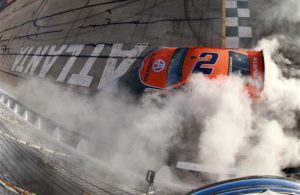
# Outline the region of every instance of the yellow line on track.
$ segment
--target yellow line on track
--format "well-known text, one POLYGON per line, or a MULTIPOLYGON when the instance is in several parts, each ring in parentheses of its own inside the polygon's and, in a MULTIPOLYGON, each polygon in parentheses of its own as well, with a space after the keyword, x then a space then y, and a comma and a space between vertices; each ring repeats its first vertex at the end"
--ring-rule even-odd
POLYGON ((222 33, 221 37, 222 35, 221 39, 222 37, 221 43, 222 41, 222 48, 225 48, 226 47, 225 43, 226 39, 225 33, 226 17, 226 11, 225 6, 226 2, 225 1, 227 0, 222 0, 222 33))

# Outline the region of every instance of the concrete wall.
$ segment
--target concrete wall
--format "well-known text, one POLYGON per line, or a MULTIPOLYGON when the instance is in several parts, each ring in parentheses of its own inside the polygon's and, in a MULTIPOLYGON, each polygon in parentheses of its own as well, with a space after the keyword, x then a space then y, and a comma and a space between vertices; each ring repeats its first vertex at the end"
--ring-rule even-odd
POLYGON ((6 107, 10 109, 17 115, 22 118, 30 124, 35 129, 44 131, 44 132, 53 137, 58 141, 59 141, 68 145, 76 149, 80 141, 80 139, 84 140, 89 141, 89 137, 87 137, 87 136, 71 130, 54 121, 49 119, 49 118, 42 116, 42 114, 35 111, 29 108, 21 103, 15 99, 12 95, 8 94, 0 89, 0 103, 3 103, 6 107))

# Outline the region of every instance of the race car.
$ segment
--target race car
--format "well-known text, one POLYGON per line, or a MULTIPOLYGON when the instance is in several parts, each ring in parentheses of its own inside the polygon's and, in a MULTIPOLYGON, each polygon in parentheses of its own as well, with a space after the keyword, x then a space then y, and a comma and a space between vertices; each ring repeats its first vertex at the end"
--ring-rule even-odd
POLYGON ((185 84, 190 80, 192 74, 200 73, 211 79, 217 78, 219 76, 229 76, 234 74, 238 74, 249 79, 248 80, 246 87, 251 96, 255 96, 262 92, 264 80, 264 68, 263 51, 246 50, 239 50, 229 49, 198 47, 184 48, 166 47, 154 50, 144 57, 139 66, 121 77, 120 79, 121 83, 126 83, 135 92, 143 92, 150 89, 171 89, 176 88, 185 84))
POLYGON ((190 195, 203 195, 212 194, 233 195, 279 195, 293 195, 300 194, 300 185, 299 181, 290 178, 271 176, 250 176, 248 177, 240 178, 224 181, 199 188, 187 194, 190 195))

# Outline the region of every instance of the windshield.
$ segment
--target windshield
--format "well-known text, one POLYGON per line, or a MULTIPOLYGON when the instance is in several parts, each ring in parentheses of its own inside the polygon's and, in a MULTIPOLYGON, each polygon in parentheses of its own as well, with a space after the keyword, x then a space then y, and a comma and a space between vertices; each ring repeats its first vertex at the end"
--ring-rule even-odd
POLYGON ((182 80, 182 69, 185 56, 186 53, 188 49, 186 48, 179 48, 175 50, 169 66, 168 72, 167 85, 170 86, 175 84, 182 80))
POLYGON ((248 55, 243 54, 236 52, 230 51, 229 54, 229 75, 233 73, 233 74, 237 74, 236 73, 243 75, 241 76, 249 76, 250 74, 250 64, 248 55))

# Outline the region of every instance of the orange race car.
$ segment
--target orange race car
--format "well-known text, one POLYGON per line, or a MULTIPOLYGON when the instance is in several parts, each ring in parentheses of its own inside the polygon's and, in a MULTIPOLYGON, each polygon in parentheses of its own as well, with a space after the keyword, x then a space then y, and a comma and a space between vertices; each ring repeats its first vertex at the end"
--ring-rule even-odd
POLYGON ((147 89, 170 89, 178 87, 188 82, 192 74, 197 73, 201 73, 211 79, 213 79, 221 75, 227 75, 238 74, 249 77, 246 88, 251 96, 256 96, 263 90, 264 76, 264 66, 263 51, 243 50, 208 48, 193 47, 191 48, 167 48, 160 48, 152 51, 143 59, 139 67, 124 75, 120 79, 120 81, 127 84, 131 89, 134 88, 134 91, 141 92, 147 89))

